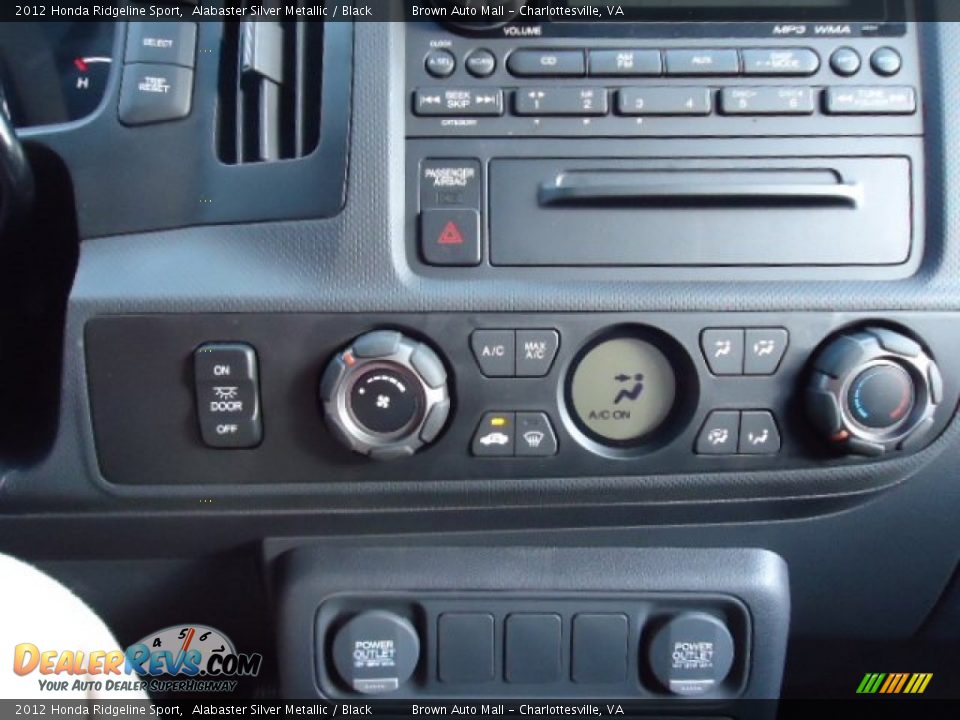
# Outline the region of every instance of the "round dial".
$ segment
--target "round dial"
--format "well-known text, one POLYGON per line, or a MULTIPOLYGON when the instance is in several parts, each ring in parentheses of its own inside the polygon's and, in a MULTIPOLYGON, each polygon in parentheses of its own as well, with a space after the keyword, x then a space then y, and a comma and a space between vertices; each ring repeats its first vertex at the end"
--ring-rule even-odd
POLYGON ((447 14, 443 22, 447 25, 462 30, 478 32, 495 29, 507 24, 516 17, 522 7, 527 4, 528 0, 433 0, 433 4, 445 10, 447 14))
POLYGON ((908 449, 918 444, 934 426, 933 414, 942 397, 942 381, 938 367, 918 343, 904 335, 885 328, 866 328, 833 339, 819 351, 813 362, 814 371, 806 395, 807 412, 814 426, 833 443, 858 454, 879 455, 890 451, 908 449))
POLYGON ((379 459, 391 459, 410 455, 437 436, 445 424, 450 408, 446 370, 433 349, 396 331, 376 331, 357 338, 351 345, 338 353, 328 366, 321 381, 320 395, 328 425, 337 437, 353 451, 379 459))

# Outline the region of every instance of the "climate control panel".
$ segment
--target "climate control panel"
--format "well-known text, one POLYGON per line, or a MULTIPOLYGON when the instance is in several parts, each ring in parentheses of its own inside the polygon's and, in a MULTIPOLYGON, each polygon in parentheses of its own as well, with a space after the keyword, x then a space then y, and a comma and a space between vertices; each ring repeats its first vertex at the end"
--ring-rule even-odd
POLYGON ((218 315, 103 317, 88 323, 87 339, 93 418, 101 469, 108 482, 133 485, 278 483, 312 485, 384 481, 383 461, 390 461, 390 481, 477 480, 765 472, 868 463, 915 453, 933 441, 952 419, 960 388, 943 367, 960 352, 954 315, 894 313, 887 317, 810 313, 666 313, 480 314, 434 313, 426 314, 249 315, 240 319, 218 315), (130 402, 140 396, 145 376, 161 391, 131 413, 130 402))

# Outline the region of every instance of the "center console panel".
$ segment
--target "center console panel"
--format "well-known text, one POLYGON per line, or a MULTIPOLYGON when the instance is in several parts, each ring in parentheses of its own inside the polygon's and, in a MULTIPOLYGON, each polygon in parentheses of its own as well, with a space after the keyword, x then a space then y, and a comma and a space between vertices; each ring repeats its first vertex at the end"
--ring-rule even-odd
POLYGON ((960 390, 948 363, 960 353, 955 313, 890 313, 883 317, 851 313, 626 313, 561 314, 208 314, 98 317, 87 323, 86 346, 94 429, 102 477, 117 485, 314 485, 420 481, 702 474, 851 466, 906 456, 933 442, 952 418, 960 390))
POLYGON ((775 554, 763 550, 582 548, 347 547, 332 545, 302 546, 271 559, 277 601, 279 674, 283 697, 322 697, 357 701, 381 698, 390 700, 584 698, 668 703, 682 697, 686 711, 700 701, 713 710, 732 700, 778 697, 790 615, 789 586, 785 562, 775 554))

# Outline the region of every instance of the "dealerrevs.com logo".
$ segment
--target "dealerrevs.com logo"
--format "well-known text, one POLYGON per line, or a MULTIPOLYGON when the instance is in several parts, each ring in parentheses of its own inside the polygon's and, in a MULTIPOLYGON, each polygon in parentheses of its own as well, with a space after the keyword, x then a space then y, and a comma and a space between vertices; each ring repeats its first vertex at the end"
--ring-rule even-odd
POLYGON ((66 649, 42 649, 31 643, 21 643, 15 646, 13 670, 17 675, 25 676, 37 673, 40 691, 61 692, 67 690, 90 692, 132 691, 153 692, 232 692, 240 677, 255 677, 260 671, 263 659, 260 653, 238 653, 230 639, 220 631, 204 625, 170 626, 145 637, 125 650, 116 649, 87 651, 66 649))

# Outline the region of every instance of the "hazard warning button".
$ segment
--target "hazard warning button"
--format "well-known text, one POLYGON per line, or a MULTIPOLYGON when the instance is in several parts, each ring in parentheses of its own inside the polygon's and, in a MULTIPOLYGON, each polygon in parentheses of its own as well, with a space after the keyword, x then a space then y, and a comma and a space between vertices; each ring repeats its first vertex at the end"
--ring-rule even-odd
POLYGON ((459 266, 474 266, 480 263, 481 256, 479 236, 480 224, 480 215, 477 210, 462 208, 426 209, 421 212, 420 238, 422 255, 425 262, 432 265, 459 266))

